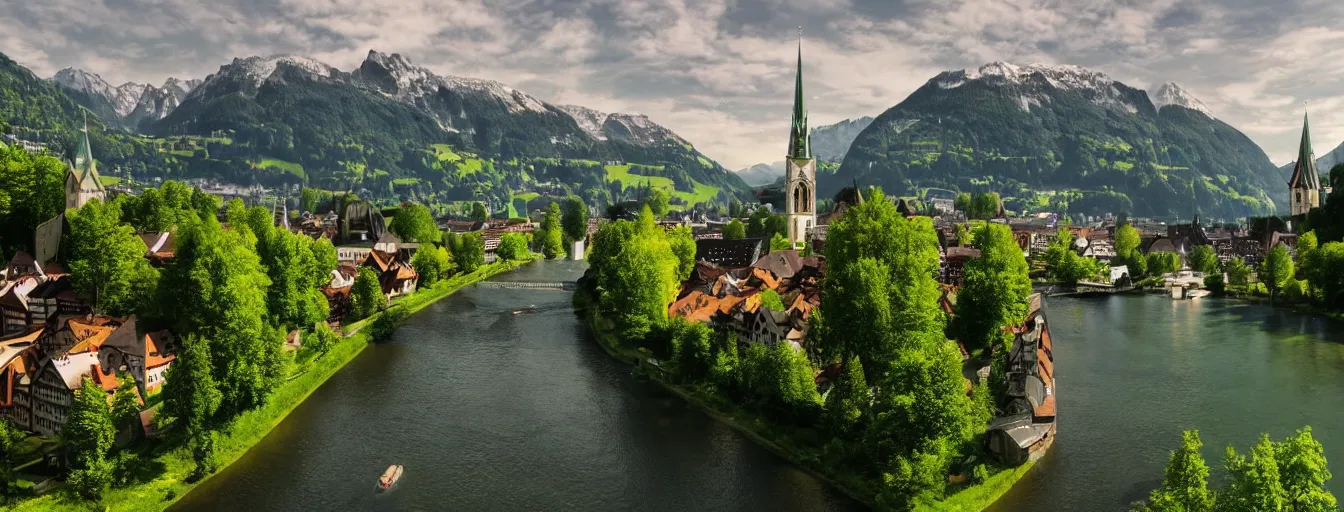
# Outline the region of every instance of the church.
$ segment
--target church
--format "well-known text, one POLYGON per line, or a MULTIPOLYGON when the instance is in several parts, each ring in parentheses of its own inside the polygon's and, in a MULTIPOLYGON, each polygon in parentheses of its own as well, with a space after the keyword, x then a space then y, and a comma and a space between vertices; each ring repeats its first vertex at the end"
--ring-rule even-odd
MULTIPOLYGON (((76 153, 66 174, 65 185, 65 210, 78 209, 92 199, 106 200, 106 192, 96 168, 96 162, 92 155, 91 146, 88 135, 87 117, 77 142, 76 153)), ((44 267, 58 257, 62 235, 68 230, 65 213, 61 214, 37 226, 35 234, 34 258, 39 268, 44 267)))
POLYGON ((1304 215, 1320 205, 1321 188, 1311 145, 1307 116, 1304 112, 1304 123, 1298 156, 1289 183, 1289 192, 1290 216, 1304 215))
POLYGON ((785 213, 788 220, 788 240, 795 247, 807 242, 808 235, 815 225, 816 164, 816 159, 812 157, 804 101, 801 48, 801 28, 800 30, 794 102, 788 149, 786 157, 785 192, 785 213))

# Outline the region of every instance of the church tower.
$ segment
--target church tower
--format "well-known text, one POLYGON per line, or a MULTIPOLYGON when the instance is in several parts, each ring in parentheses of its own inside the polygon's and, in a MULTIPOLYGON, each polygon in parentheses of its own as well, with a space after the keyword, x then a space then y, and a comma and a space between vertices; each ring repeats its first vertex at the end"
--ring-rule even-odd
POLYGON ((1290 215, 1294 216, 1306 214, 1312 209, 1320 205, 1320 185, 1310 141, 1309 128, 1306 115, 1304 112, 1304 125, 1297 159, 1292 176, 1289 182, 1290 215))
POLYGON ((75 157, 67 174, 65 187, 66 209, 76 209, 81 207, 90 200, 94 198, 105 200, 105 190, 97 171, 88 136, 87 114, 85 114, 84 126, 81 130, 75 157))
POLYGON ((795 247, 800 243, 805 243, 808 233, 815 225, 815 207, 816 161, 811 155, 810 144, 804 100, 801 51, 801 29, 800 27, 794 102, 788 152, 786 158, 785 192, 786 196, 786 214, 788 221, 788 239, 795 247))

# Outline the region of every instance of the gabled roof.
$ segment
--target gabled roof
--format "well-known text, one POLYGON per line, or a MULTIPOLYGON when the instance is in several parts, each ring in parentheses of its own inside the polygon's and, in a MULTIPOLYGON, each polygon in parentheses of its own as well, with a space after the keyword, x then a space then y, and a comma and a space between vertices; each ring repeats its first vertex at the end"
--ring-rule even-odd
POLYGON ((46 365, 50 365, 70 391, 80 388, 82 378, 90 373, 99 364, 96 352, 85 352, 76 354, 70 354, 59 358, 47 360, 46 365))
POLYGON ((804 265, 803 259, 801 258, 796 250, 781 250, 777 251, 773 251, 757 259, 751 266, 757 269, 767 270, 771 272, 779 278, 784 279, 793 277, 804 265))
POLYGON ((27 252, 21 250, 16 252, 9 262, 11 266, 15 265, 30 266, 35 265, 35 259, 27 252))

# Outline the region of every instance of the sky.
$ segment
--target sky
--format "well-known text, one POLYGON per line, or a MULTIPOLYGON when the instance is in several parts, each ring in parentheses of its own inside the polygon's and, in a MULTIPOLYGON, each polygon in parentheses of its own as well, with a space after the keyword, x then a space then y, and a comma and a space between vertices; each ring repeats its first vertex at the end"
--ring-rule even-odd
POLYGON ((1344 2, 1329 0, 441 0, 0 0, 0 50, 44 78, 65 67, 86 68, 115 85, 127 81, 160 84, 168 77, 202 78, 237 57, 280 54, 308 55, 343 70, 355 69, 370 49, 399 54, 440 74, 494 79, 556 104, 577 104, 607 112, 643 113, 686 138, 705 154, 732 169, 783 160, 789 128, 798 27, 802 25, 805 86, 811 127, 884 112, 943 70, 973 68, 989 62, 1073 64, 1095 69, 1131 86, 1151 90, 1172 80, 1208 105, 1215 115, 1253 138, 1277 165, 1295 159, 1304 108, 1312 113, 1312 134, 1317 156, 1332 150, 1344 136, 1344 43, 1344 2))

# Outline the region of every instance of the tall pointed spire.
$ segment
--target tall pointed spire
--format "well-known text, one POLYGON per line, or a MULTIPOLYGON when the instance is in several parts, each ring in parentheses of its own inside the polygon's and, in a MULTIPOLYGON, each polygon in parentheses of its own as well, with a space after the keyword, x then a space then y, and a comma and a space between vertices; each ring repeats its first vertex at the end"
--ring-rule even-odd
POLYGON ((798 53, 793 113, 789 145, 788 158, 795 159, 806 159, 811 158, 809 138, 804 100, 801 48, 802 34, 802 27, 798 28, 798 53))
POLYGON ((1308 117, 1304 111, 1304 122, 1301 141, 1294 171, 1289 183, 1290 188, 1320 189, 1320 184, 1310 140, 1308 117))

